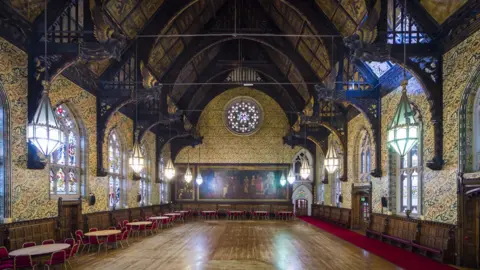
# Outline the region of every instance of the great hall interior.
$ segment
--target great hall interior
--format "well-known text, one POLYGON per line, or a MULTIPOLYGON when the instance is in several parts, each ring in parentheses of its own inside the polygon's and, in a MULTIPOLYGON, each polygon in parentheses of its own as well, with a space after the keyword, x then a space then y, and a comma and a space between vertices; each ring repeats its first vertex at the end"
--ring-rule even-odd
POLYGON ((0 0, 0 269, 40 268, 109 269, 454 269, 480 268, 480 0, 0 0))

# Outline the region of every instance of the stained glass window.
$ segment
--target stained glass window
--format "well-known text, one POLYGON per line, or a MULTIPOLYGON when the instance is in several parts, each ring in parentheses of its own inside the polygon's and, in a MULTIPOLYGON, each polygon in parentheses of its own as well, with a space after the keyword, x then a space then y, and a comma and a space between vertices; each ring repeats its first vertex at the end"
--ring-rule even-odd
POLYGON ((151 203, 150 197, 151 193, 151 175, 150 171, 151 169, 150 165, 151 161, 150 157, 147 151, 146 150, 145 142, 142 142, 140 149, 145 159, 145 165, 140 173, 139 189, 141 196, 141 200, 140 205, 150 205, 151 203))
POLYGON ((410 209, 412 214, 420 214, 420 183, 421 161, 419 147, 418 143, 404 157, 400 158, 401 163, 399 168, 400 172, 400 203, 399 212, 403 213, 407 210, 410 209))
POLYGON ((371 168, 370 164, 371 158, 370 143, 370 139, 366 130, 362 130, 359 153, 360 151, 360 163, 359 161, 360 167, 359 178, 360 182, 366 182, 370 181, 371 175, 370 177, 371 168))
POLYGON ((116 130, 112 130, 109 135, 108 140, 108 163, 109 185, 109 206, 113 208, 118 208, 121 206, 122 198, 122 193, 125 176, 124 173, 124 164, 122 147, 120 141, 119 137, 116 130))
POLYGON ((80 145, 80 134, 78 125, 73 115, 69 109, 64 103, 55 108, 55 113, 65 134, 66 134, 64 144, 50 156, 50 172, 49 176, 50 190, 50 195, 73 195, 80 195, 80 181, 81 167, 80 156, 81 152, 80 145))
POLYGON ((9 210, 10 192, 8 192, 10 184, 10 173, 8 169, 10 162, 9 156, 11 151, 9 147, 9 136, 10 138, 9 129, 9 122, 8 111, 5 93, 2 88, 0 82, 0 218, 9 217, 9 210))
POLYGON ((225 124, 228 129, 232 132, 239 135, 250 135, 254 133, 258 130, 263 119, 263 112, 259 104, 253 99, 249 97, 239 97, 234 99, 228 103, 225 109, 225 124))

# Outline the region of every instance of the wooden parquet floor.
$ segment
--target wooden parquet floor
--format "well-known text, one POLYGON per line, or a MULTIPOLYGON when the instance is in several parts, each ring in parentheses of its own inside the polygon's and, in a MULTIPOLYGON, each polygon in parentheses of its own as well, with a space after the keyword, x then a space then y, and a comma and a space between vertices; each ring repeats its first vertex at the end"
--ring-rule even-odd
POLYGON ((234 221, 220 220, 206 221, 201 220, 187 222, 162 231, 158 235, 143 237, 130 241, 130 247, 109 250, 106 255, 104 248, 99 253, 81 254, 74 265, 74 269, 154 269, 171 270, 192 269, 226 270, 249 269, 284 269, 288 270, 307 269, 339 269, 343 270, 356 269, 377 269, 386 270, 399 268, 385 260, 332 235, 301 221, 234 221))

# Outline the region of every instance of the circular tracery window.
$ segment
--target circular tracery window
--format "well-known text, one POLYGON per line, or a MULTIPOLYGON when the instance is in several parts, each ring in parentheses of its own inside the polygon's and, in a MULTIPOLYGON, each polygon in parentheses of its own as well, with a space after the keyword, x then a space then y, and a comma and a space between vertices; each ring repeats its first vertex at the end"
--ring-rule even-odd
POLYGON ((253 98, 241 96, 243 97, 238 97, 232 100, 226 105, 225 109, 224 118, 225 124, 228 130, 235 134, 240 135, 250 135, 254 133, 259 130, 261 124, 263 119, 263 112, 261 107, 256 100, 253 99, 253 98))

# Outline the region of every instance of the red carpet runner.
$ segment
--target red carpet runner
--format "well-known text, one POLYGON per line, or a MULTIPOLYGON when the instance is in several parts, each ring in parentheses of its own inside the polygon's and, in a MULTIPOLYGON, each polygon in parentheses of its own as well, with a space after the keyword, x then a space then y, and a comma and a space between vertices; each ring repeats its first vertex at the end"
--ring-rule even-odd
POLYGON ((355 245, 370 252, 391 262, 396 265, 405 269, 420 269, 425 270, 429 269, 442 270, 450 270, 455 268, 437 262, 428 258, 382 242, 377 240, 368 238, 362 235, 344 228, 322 221, 312 217, 301 217, 299 218, 319 228, 355 245))

